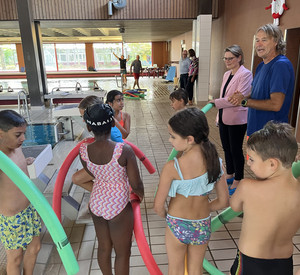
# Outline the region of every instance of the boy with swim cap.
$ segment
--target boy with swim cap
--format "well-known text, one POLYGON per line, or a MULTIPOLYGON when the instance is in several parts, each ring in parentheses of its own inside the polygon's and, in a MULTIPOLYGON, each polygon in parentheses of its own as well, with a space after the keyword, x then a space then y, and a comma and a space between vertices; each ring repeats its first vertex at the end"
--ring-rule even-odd
POLYGON ((257 179, 243 179, 240 183, 230 201, 230 205, 234 211, 243 211, 244 213, 238 248, 237 256, 231 269, 231 274, 236 274, 293 275, 293 261, 292 257, 293 251, 293 237, 300 228, 300 216, 298 215, 300 207, 300 185, 298 180, 294 178, 291 168, 296 156, 298 148, 291 126, 285 123, 278 123, 268 122, 262 129, 252 134, 247 141, 247 152, 249 159, 247 162, 257 179))
MULTIPOLYGON (((29 275, 34 273, 33 272, 37 256, 40 249, 40 242, 41 222, 36 210, 25 196, 15 184, 0 169, 0 239, 5 248, 7 257, 7 274, 21 274, 21 267, 23 263, 23 274, 29 275)), ((24 118, 14 111, 10 110, 0 111, 0 150, 4 153, 28 176, 27 163, 21 148, 23 141, 24 143, 27 123, 24 118)))

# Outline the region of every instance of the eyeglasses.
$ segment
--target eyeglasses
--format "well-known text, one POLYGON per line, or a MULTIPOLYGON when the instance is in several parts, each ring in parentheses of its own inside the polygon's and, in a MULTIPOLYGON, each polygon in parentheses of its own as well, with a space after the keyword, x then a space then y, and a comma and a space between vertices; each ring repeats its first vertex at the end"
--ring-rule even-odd
POLYGON ((235 58, 237 57, 228 57, 230 58, 223 57, 223 59, 222 57, 223 61, 231 61, 235 58))

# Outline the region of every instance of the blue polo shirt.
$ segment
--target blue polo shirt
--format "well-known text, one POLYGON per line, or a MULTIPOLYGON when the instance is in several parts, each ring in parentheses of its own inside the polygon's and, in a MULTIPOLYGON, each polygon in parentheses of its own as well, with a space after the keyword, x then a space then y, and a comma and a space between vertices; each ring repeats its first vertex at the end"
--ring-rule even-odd
POLYGON ((263 127, 268 121, 273 120, 277 122, 288 122, 289 110, 293 96, 294 84, 294 71, 291 63, 284 55, 279 55, 265 65, 263 61, 258 65, 252 84, 251 99, 263 100, 270 99, 270 94, 276 92, 280 92, 285 94, 284 102, 279 112, 258 110, 252 108, 248 108, 248 116, 247 135, 249 136, 256 131, 262 129, 263 127))

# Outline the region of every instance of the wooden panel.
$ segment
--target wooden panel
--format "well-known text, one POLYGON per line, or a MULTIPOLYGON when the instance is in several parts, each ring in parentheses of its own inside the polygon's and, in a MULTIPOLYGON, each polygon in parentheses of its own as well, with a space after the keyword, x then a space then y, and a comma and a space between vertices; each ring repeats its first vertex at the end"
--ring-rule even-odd
POLYGON ((16 0, 0 0, 0 20, 15 20, 18 18, 16 6, 16 0))
MULTIPOLYGON (((34 19, 62 20, 66 20, 70 19, 75 20, 90 20, 97 19, 101 20, 108 19, 117 19, 121 20, 132 19, 130 20, 139 19, 159 19, 163 18, 167 19, 180 18, 196 18, 198 14, 198 0, 146 0, 127 0, 127 6, 122 9, 115 9, 113 6, 113 16, 108 16, 108 0, 32 0, 34 19)), ((0 4, 3 2, 6 11, 11 1, 7 0, 0 0, 0 4)), ((4 11, 0 11, 1 15, 4 11)))

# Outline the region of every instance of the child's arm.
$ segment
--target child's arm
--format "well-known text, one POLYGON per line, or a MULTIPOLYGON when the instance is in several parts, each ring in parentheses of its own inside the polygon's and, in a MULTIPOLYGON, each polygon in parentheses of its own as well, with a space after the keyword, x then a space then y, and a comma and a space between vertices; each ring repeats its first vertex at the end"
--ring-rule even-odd
POLYGON ((244 179, 240 181, 236 190, 230 199, 230 205, 232 209, 236 212, 240 212, 243 211, 243 205, 244 201, 243 196, 247 194, 245 190, 245 188, 247 184, 247 179, 244 179))
POLYGON ((35 158, 33 157, 28 157, 27 159, 26 157, 26 162, 27 166, 31 165, 35 160, 35 158))
POLYGON ((228 206, 229 204, 229 197, 228 188, 225 177, 225 174, 223 174, 219 181, 216 184, 216 190, 217 196, 215 200, 210 201, 210 209, 211 213, 213 211, 219 210, 228 206))
POLYGON ((172 181, 174 178, 172 174, 173 174, 174 166, 174 161, 170 161, 165 164, 165 165, 161 173, 160 179, 157 192, 155 197, 154 204, 154 211, 160 216, 164 218, 166 217, 167 211, 165 207, 165 202, 167 198, 168 194, 172 181))
POLYGON ((139 171, 136 160, 136 157, 133 150, 129 145, 125 144, 124 143, 123 149, 123 153, 125 154, 127 162, 126 167, 128 179, 133 192, 139 197, 139 198, 141 202, 144 196, 144 188, 143 183, 140 176, 139 171))
POLYGON ((120 131, 122 135, 122 138, 125 139, 127 138, 130 133, 130 127, 131 119, 129 114, 127 113, 123 113, 124 117, 124 127, 122 127, 120 123, 115 119, 115 125, 120 131))
POLYGON ((80 158, 81 162, 84 168, 80 170, 73 174, 72 178, 72 182, 77 185, 85 189, 86 190, 91 192, 92 191, 94 176, 87 170, 86 166, 86 162, 81 159, 81 156, 80 158))

